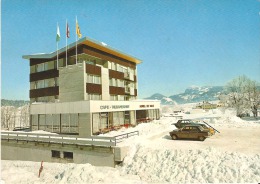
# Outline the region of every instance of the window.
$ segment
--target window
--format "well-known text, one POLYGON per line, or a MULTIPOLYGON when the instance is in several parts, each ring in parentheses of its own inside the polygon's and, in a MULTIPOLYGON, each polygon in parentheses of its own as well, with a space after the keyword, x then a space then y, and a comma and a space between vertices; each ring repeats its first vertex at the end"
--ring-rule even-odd
POLYGON ((113 125, 116 126, 120 125, 124 125, 124 112, 113 112, 113 125))
POLYGON ((117 66, 116 68, 116 63, 112 62, 111 63, 111 68, 112 70, 116 70, 117 66))
POLYGON ((101 84, 101 77, 100 76, 92 75, 88 75, 87 77, 87 81, 88 83, 101 84))
POLYGON ((54 86, 55 84, 55 86, 59 86, 59 78, 56 77, 54 80, 55 82, 54 86))
POLYGON ((52 157, 55 158, 60 158, 60 152, 61 151, 51 150, 52 154, 52 157))
MULTIPOLYGON (((58 65, 59 67, 63 67, 67 64, 65 62, 67 61, 64 59, 58 59, 58 65)), ((68 61, 69 62, 69 58, 68 61)), ((68 63, 68 64, 69 64, 70 63, 68 63)))
POLYGON ((44 69, 45 71, 48 70, 54 69, 54 61, 50 61, 45 63, 43 64, 45 64, 44 69))
POLYGON ((129 101, 129 98, 131 97, 127 96, 124 96, 124 101, 129 101))
POLYGON ((93 61, 86 61, 86 64, 95 65, 95 62, 93 61))
POLYGON ((118 96, 116 95, 111 95, 110 98, 110 100, 115 101, 119 100, 118 99, 118 96))
POLYGON ((124 96, 122 95, 118 95, 118 101, 124 101, 124 96))
POLYGON ((189 131, 190 127, 185 127, 184 126, 183 131, 189 131))
POLYGON ((109 84, 111 86, 120 87, 124 87, 125 85, 124 86, 124 81, 119 79, 111 78, 110 77, 109 84))
POLYGON ((30 66, 30 73, 35 73, 36 71, 36 66, 34 65, 32 66, 30 66))
POLYGON ((126 68, 118 64, 117 71, 122 72, 126 72, 126 68))
POLYGON ((36 72, 40 72, 44 71, 44 63, 40 63, 42 64, 37 64, 36 67, 36 72))
POLYGON ((117 82, 115 78, 110 78, 110 86, 118 86, 116 85, 117 83, 117 82))
POLYGON ((119 80, 118 78, 118 87, 124 87, 124 81, 123 80, 119 80))
POLYGON ((39 89, 44 88, 44 80, 38 80, 40 81, 36 81, 36 88, 39 89))
POLYGON ((48 101, 47 97, 37 97, 36 100, 36 102, 47 102, 48 101))
POLYGON ((30 87, 31 91, 32 89, 36 89, 36 82, 30 82, 30 87))
POLYGON ((88 100, 101 100, 101 95, 99 94, 88 94, 88 100))
POLYGON ((128 72, 132 74, 134 74, 134 70, 132 68, 128 68, 128 72))
POLYGON ((64 158, 65 159, 73 159, 73 152, 63 152, 64 158))
POLYGON ((51 79, 45 79, 44 82, 45 83, 44 86, 45 88, 50 87, 56 86, 55 85, 55 79, 53 78, 49 78, 51 79))

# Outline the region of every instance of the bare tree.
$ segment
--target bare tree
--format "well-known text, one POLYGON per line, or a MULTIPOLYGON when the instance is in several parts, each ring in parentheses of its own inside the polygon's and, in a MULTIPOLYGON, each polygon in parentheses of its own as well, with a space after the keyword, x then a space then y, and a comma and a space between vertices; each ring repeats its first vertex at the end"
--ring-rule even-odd
POLYGON ((236 109, 237 116, 241 116, 245 113, 247 113, 251 111, 253 106, 259 103, 259 91, 257 88, 257 82, 251 80, 247 77, 243 75, 236 78, 226 84, 225 89, 227 95, 227 99, 226 103, 228 107, 232 107, 236 109))
POLYGON ((30 126, 29 125, 29 105, 24 105, 26 106, 22 106, 20 109, 20 127, 30 126))
POLYGON ((16 108, 12 106, 5 106, 1 107, 1 127, 4 128, 8 129, 8 130, 15 126, 15 124, 14 126, 15 120, 16 108))

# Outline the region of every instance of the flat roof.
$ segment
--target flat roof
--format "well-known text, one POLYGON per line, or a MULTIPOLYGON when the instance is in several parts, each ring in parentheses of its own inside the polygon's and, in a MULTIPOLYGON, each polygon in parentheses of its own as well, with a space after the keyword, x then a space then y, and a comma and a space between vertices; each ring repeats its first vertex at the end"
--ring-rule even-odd
MULTIPOLYGON (((92 39, 88 37, 84 37, 82 38, 76 42, 74 42, 68 45, 69 48, 76 47, 76 45, 83 44, 94 48, 119 57, 135 63, 138 64, 142 62, 143 61, 139 59, 113 48, 102 42, 97 41, 92 39)), ((57 55, 57 51, 55 51, 51 53, 39 53, 35 54, 27 55, 22 56, 23 59, 29 59, 36 58, 34 59, 41 58, 52 58, 56 56, 57 55)), ((64 47, 60 49, 59 48, 58 52, 61 53, 66 51, 66 47, 64 47)))

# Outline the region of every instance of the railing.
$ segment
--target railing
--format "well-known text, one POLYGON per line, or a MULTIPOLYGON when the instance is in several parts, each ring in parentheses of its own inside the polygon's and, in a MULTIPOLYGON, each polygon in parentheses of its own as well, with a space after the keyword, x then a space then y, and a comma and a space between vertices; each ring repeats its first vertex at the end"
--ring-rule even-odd
POLYGON ((125 93, 130 93, 130 87, 125 87, 125 93))
POLYGON ((1 139, 4 140, 14 140, 18 141, 37 142, 51 143, 68 144, 86 145, 97 146, 104 146, 108 147, 112 146, 116 146, 116 143, 114 137, 103 137, 99 136, 88 138, 81 138, 73 136, 66 135, 60 136, 62 135, 48 134, 26 133, 18 132, 20 133, 12 132, 1 132, 1 139))
POLYGON ((115 139, 115 143, 118 143, 124 141, 122 140, 136 135, 140 136, 139 135, 139 131, 134 131, 132 132, 131 132, 119 135, 114 137, 115 139))
POLYGON ((127 79, 131 78, 130 77, 130 73, 126 72, 124 74, 124 78, 127 79))
POLYGON ((116 146, 117 142, 118 143, 123 141, 121 140, 135 135, 139 135, 139 131, 135 131, 129 133, 123 134, 113 137, 93 136, 90 138, 81 138, 73 136, 67 135, 62 135, 64 136, 53 134, 40 134, 36 133, 12 132, 1 132, 1 139, 4 140, 14 140, 18 142, 18 141, 37 142, 50 143, 69 144, 84 145, 99 146, 103 146, 107 147, 116 146))

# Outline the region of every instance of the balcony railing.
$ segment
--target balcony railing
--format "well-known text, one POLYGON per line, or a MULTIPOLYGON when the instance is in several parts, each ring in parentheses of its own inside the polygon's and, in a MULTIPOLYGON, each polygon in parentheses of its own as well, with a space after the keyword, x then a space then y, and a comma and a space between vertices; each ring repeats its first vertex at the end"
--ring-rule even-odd
POLYGON ((130 94, 130 90, 131 92, 130 88, 131 87, 125 87, 125 93, 130 94))

